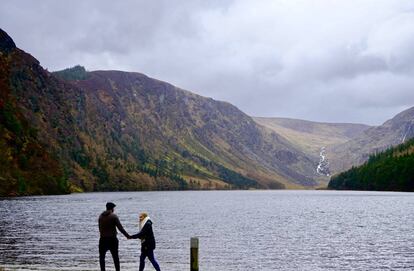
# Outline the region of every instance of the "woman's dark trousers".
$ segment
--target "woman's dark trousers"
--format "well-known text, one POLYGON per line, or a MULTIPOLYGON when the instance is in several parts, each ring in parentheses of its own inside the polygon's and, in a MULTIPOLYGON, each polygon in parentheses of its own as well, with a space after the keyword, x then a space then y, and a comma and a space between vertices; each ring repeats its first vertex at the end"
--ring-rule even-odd
POLYGON ((117 238, 115 237, 101 237, 99 241, 99 251, 100 265, 101 271, 105 271, 105 258, 106 252, 109 250, 111 252, 116 271, 120 271, 120 265, 118 251, 119 242, 117 238))
POLYGON ((154 255, 154 251, 152 250, 141 250, 140 262, 139 271, 143 271, 145 266, 145 258, 148 257, 153 266, 157 271, 161 271, 159 265, 155 259, 154 255))

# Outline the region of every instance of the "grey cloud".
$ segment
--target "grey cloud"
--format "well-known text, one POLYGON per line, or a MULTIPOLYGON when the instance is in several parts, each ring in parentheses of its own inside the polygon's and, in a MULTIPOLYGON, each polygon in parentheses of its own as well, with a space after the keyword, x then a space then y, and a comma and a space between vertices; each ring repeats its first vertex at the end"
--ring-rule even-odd
POLYGON ((371 1, 337 1, 333 4, 326 0, 304 1, 249 1, 245 0, 231 1, 176 0, 132 1, 56 1, 4 0, 0 5, 0 26, 12 36, 18 46, 36 56, 44 67, 54 70, 80 64, 91 70, 100 69, 115 69, 141 72, 205 96, 233 103, 246 113, 257 116, 281 116, 322 121, 361 122, 378 125, 401 110, 414 105, 413 85, 414 71, 414 2, 405 0, 371 1))

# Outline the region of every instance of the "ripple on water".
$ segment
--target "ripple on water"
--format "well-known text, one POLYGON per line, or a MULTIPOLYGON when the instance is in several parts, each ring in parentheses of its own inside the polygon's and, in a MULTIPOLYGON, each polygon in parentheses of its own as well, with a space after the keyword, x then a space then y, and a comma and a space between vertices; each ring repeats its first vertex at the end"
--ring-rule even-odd
MULTIPOLYGON (((192 236, 200 237, 200 270, 226 270, 410 270, 414 269, 414 216, 412 211, 414 206, 414 195, 407 193, 345 192, 323 191, 207 191, 187 192, 138 192, 77 194, 63 196, 33 197, 0 200, 0 266, 8 270, 98 270, 98 239, 97 218, 108 200, 117 202, 116 212, 129 233, 137 233, 137 214, 144 210, 149 212, 153 220, 157 243, 156 256, 164 270, 187 270, 189 265, 189 241, 192 236)), ((127 240, 120 235, 121 266, 123 270, 138 270, 139 252, 139 241, 127 240)), ((107 256, 107 265, 112 265, 111 259, 107 256)))

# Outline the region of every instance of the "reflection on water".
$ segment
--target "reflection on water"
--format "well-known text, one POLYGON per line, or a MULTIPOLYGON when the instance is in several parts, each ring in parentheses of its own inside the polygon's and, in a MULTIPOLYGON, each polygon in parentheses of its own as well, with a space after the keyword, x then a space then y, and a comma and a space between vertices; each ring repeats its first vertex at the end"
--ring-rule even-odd
MULTIPOLYGON (((156 255, 163 270, 189 270, 190 236, 200 237, 200 270, 214 271, 223 270, 414 270, 414 194, 403 193, 309 191, 187 191, 183 192, 134 192, 77 194, 62 196, 32 197, 0 200, 0 270, 82 270, 98 270, 98 238, 97 218, 104 209, 106 201, 114 201, 117 205, 116 212, 127 231, 132 234, 137 232, 137 217, 139 212, 148 211, 153 220, 157 244, 156 255)), ((127 240, 119 234, 121 264, 122 270, 137 270, 140 250, 138 240, 127 240)), ((111 256, 107 253, 107 266, 113 268, 111 256)), ((149 263, 145 270, 153 270, 149 263)))

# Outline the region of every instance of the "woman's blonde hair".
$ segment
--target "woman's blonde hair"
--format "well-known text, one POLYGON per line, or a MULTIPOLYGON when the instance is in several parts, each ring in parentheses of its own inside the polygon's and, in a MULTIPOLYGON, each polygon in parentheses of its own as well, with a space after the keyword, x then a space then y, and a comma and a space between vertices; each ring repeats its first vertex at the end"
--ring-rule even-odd
POLYGON ((142 214, 141 212, 139 216, 143 216, 143 218, 144 218, 148 217, 148 213, 144 212, 142 212, 142 214))

